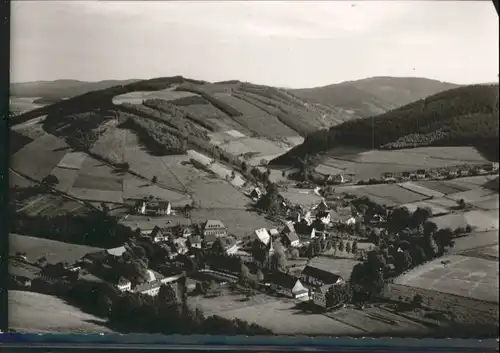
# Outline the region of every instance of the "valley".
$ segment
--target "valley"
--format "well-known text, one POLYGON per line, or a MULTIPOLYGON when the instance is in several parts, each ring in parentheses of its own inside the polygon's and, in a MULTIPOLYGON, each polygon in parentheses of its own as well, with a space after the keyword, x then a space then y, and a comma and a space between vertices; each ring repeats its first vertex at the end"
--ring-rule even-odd
MULTIPOLYGON (((192 326, 201 333, 341 335, 428 335, 435 326, 447 334, 455 327, 464 324, 494 326, 498 271, 498 161, 474 138, 494 124, 490 89, 473 86, 453 89, 455 85, 428 83, 432 88, 405 99, 356 93, 346 88, 351 102, 326 101, 324 90, 295 91, 240 82, 210 83, 177 76, 109 85, 98 89, 75 83, 74 96, 43 106, 36 106, 12 118, 10 181, 12 226, 10 230, 12 301, 16 308, 29 307, 36 319, 48 309, 36 304, 36 296, 51 296, 49 308, 58 307, 77 321, 104 322, 115 331, 157 332, 144 321, 159 323, 164 333, 179 333, 192 326), (172 316, 177 315, 174 303, 188 303, 192 311, 177 329, 153 314, 155 305, 172 316), (446 101, 469 90, 474 93, 461 112, 447 109, 446 101), (441 99, 442 110, 428 114, 413 107, 429 96, 441 99), (359 110, 362 101, 378 102, 375 132, 367 129, 369 111, 359 110), (440 124, 448 124, 447 139, 439 136, 427 145, 418 138, 439 130, 440 124), (71 311, 56 296, 94 313, 87 315, 71 311), (471 117, 464 114, 479 114, 480 127, 468 134, 471 117), (15 271, 23 266, 34 266, 39 273, 25 276, 15 271), (100 293, 101 297, 79 301, 77 293, 100 293), (430 123, 421 129, 408 122, 417 117, 430 123), (133 321, 132 299, 142 316, 137 322, 133 321), (219 331, 210 331, 209 323, 220 322, 219 331), (445 316, 449 319, 429 320, 426 316, 445 316), (402 131, 395 131, 396 121, 402 121, 402 131), (379 266, 380 273, 365 268, 379 266), (414 143, 409 136, 420 135, 414 143), (149 294, 154 300, 140 299, 149 294), (157 273, 146 280, 146 273, 157 273)), ((70 320, 56 327, 50 319, 44 327, 28 328, 48 331, 96 329, 70 320)), ((14 321, 16 329, 27 330, 29 313, 21 308, 14 321)), ((498 144, 498 136, 489 130, 485 140, 498 144)), ((58 91, 52 85, 46 96, 57 97, 58 91)))

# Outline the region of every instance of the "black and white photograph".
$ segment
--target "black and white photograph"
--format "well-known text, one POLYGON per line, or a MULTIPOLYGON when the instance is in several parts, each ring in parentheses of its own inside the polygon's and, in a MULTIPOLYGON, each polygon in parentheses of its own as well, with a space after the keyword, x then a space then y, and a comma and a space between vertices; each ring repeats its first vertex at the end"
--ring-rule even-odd
POLYGON ((498 338, 499 320, 499 17, 492 1, 11 1, 9 156, 9 263, 8 296, 10 331, 26 333, 134 333, 262 336, 397 337, 498 338))

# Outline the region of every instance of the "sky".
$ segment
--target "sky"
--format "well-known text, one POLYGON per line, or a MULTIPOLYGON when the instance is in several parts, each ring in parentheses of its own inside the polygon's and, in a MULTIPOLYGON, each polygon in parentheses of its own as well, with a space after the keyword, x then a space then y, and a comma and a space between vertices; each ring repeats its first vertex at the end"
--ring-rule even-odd
POLYGON ((111 79, 152 78, 178 75, 212 82, 235 79, 261 84, 292 88, 314 87, 375 76, 423 77, 461 84, 498 82, 499 42, 499 19, 491 1, 308 1, 218 1, 68 1, 12 0, 11 5, 11 82, 65 79, 92 81, 111 79))

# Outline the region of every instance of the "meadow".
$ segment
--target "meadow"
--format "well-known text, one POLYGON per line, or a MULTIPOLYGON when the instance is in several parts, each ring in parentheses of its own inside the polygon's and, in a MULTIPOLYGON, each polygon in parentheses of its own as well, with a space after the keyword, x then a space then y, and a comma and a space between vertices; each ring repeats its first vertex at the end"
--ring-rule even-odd
POLYGON ((19 332, 28 333, 92 333, 100 334, 103 333, 112 333, 112 331, 105 326, 105 320, 83 312, 75 307, 69 305, 62 300, 56 297, 32 292, 9 290, 8 294, 9 308, 9 327, 19 332))
POLYGON ((18 252, 26 252, 28 261, 33 262, 44 256, 49 264, 53 264, 65 261, 72 264, 79 260, 87 254, 104 250, 100 248, 74 244, 41 238, 32 237, 23 235, 13 234, 9 234, 9 254, 14 255, 18 252))

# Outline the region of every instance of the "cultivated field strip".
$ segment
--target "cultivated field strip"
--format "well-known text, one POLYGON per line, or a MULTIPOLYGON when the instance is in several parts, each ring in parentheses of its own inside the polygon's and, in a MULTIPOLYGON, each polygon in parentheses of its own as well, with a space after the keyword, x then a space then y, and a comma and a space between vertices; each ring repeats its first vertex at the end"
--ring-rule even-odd
POLYGON ((457 255, 454 255, 443 258, 437 259, 420 266, 397 278, 394 282, 395 284, 427 289, 459 296, 498 304, 498 279, 499 275, 498 262, 475 258, 457 255), (441 263, 445 260, 450 261, 446 266, 441 263))
POLYGON ((420 185, 410 182, 399 183, 398 185, 403 188, 414 192, 428 197, 442 197, 445 195, 444 194, 438 191, 426 188, 420 185))
POLYGON ((62 168, 79 170, 82 166, 87 156, 88 155, 82 152, 70 152, 66 154, 65 154, 58 164, 57 167, 62 168))

